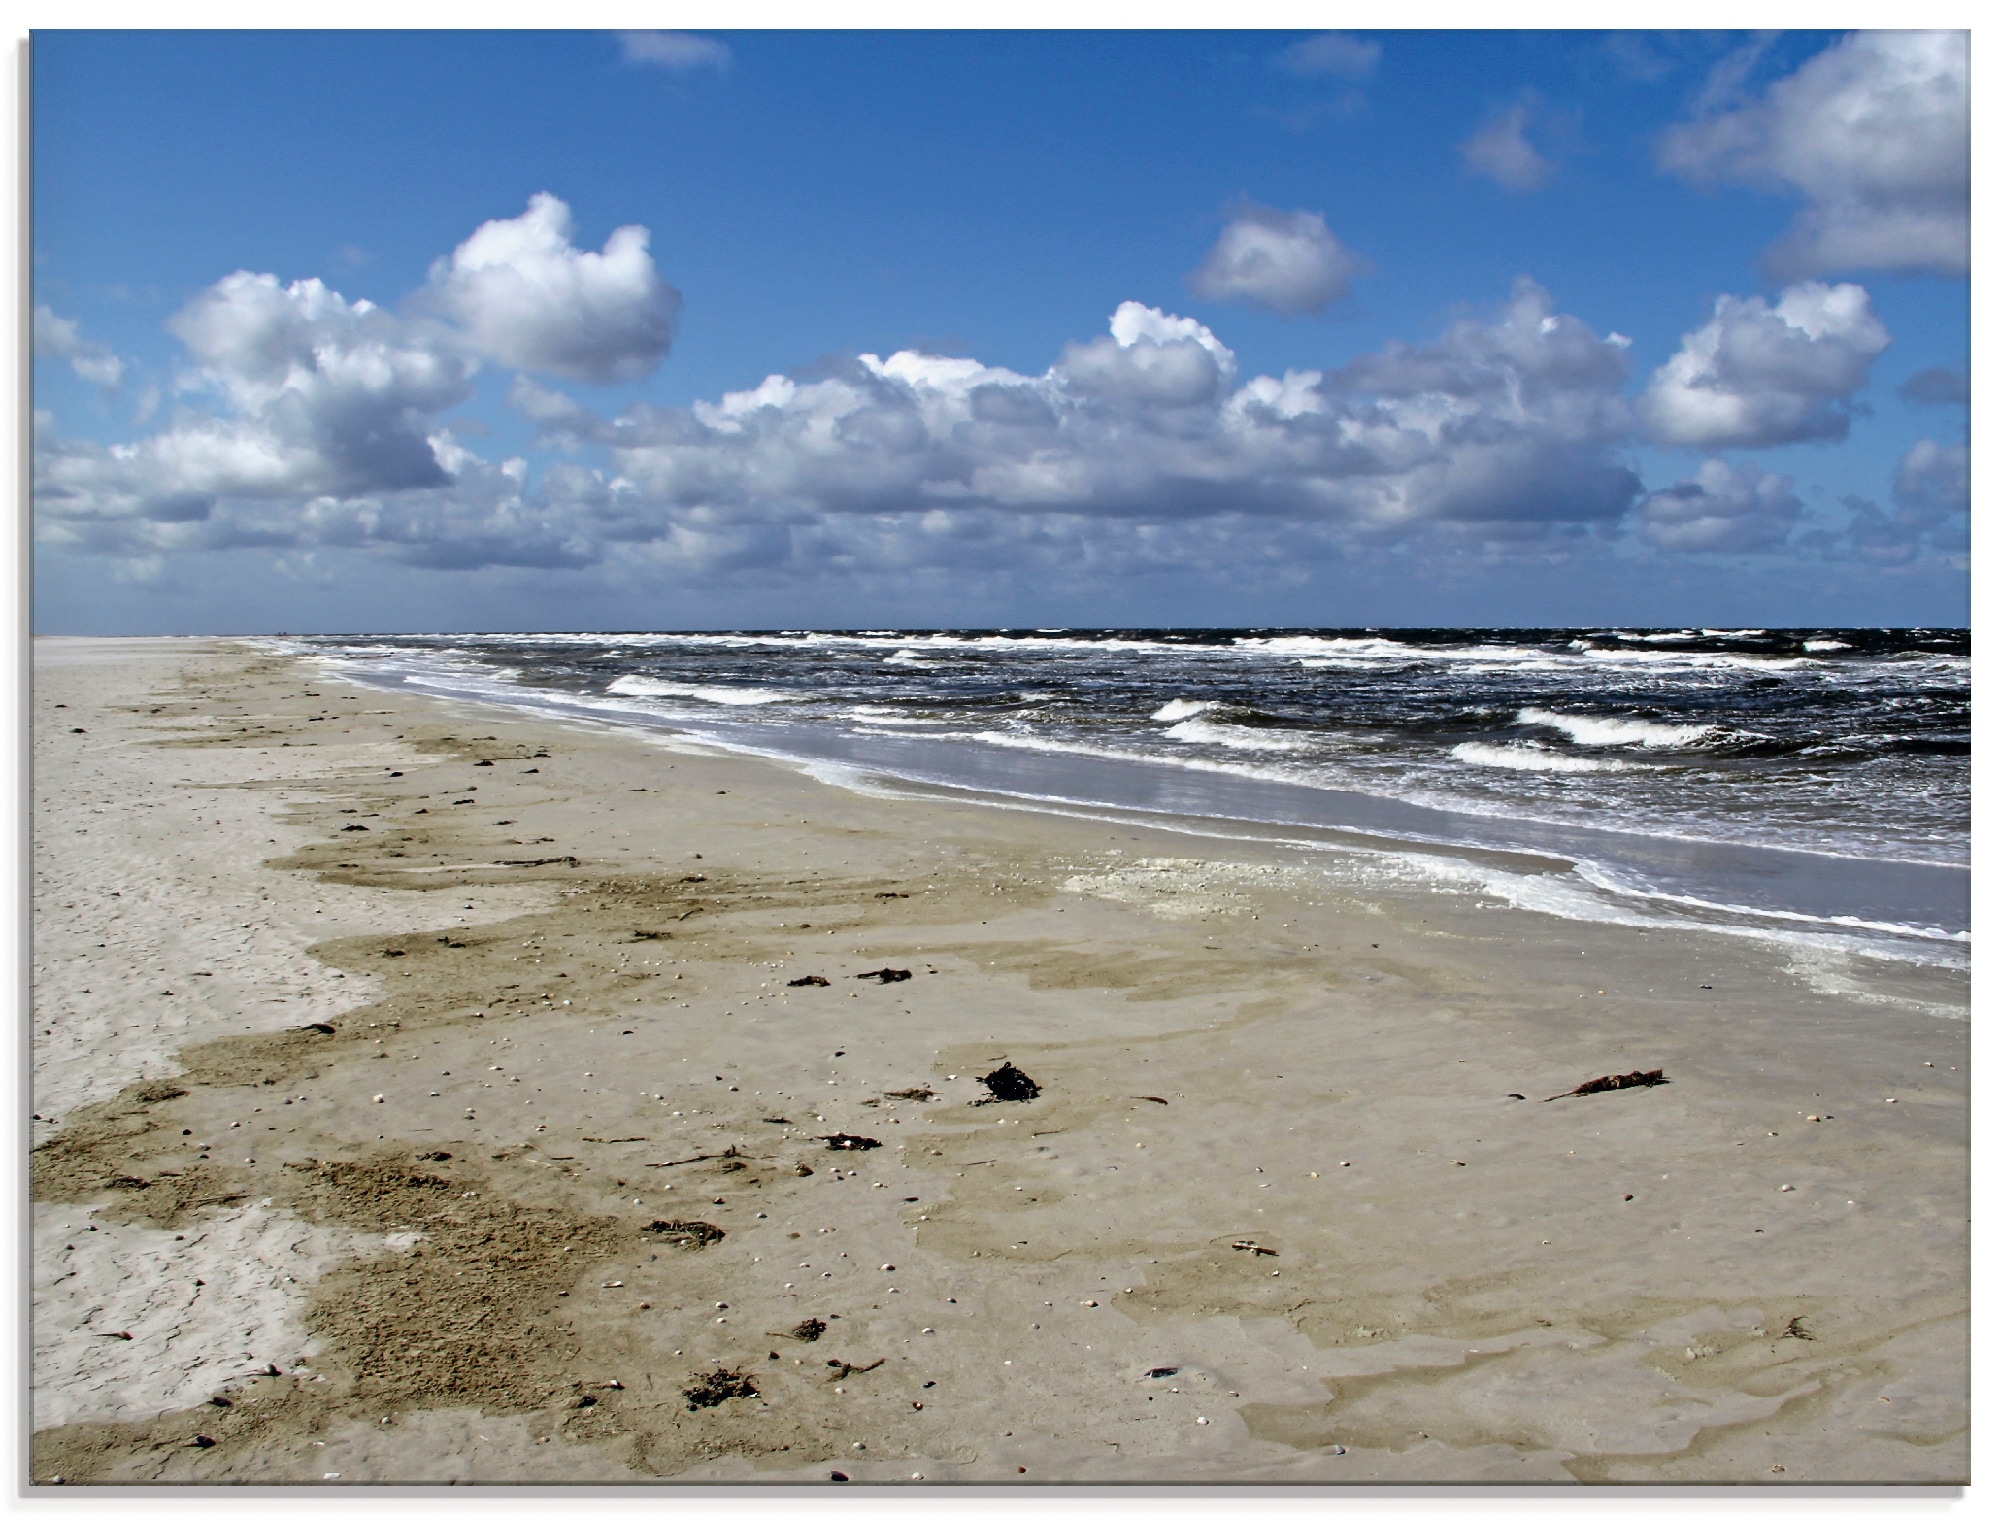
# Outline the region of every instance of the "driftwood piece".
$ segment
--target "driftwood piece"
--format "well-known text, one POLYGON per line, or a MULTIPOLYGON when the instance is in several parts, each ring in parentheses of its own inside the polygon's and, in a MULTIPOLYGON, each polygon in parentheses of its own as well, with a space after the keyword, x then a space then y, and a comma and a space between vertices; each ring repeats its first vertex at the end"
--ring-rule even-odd
POLYGON ((827 1382, 838 1381, 852 1375, 867 1373, 883 1365, 887 1358, 879 1358, 867 1365, 856 1365, 837 1359, 828 1360, 827 1366, 834 1370, 827 1382))
POLYGON ((723 1229, 701 1220, 655 1220, 643 1228, 646 1234, 660 1238, 664 1243, 691 1250, 699 1250, 722 1240, 726 1234, 723 1229))
POLYGON ((1625 1074, 1608 1075, 1589 1080, 1564 1093, 1548 1097, 1543 1103, 1566 1097, 1576 1097, 1631 1088, 1659 1086, 1671 1082, 1664 1075, 1663 1070, 1656 1069, 1649 1072, 1637 1071, 1625 1074))
MULTIPOLYGON (((721 1153, 709 1154, 701 1154, 685 1159, 645 1163, 647 1168, 667 1168, 711 1160, 732 1159, 739 1159, 745 1156, 733 1143, 721 1153)), ((591 1137, 583 1140, 593 1140, 591 1137)))

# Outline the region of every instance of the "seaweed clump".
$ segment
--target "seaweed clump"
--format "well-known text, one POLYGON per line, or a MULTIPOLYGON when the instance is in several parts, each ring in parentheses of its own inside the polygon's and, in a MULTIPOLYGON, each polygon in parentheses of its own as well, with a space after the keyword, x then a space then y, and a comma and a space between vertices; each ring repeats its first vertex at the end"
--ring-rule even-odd
POLYGON ((681 1392, 690 1410, 715 1407, 733 1398, 759 1397, 754 1380, 746 1375, 729 1368, 718 1368, 697 1378, 681 1392))
POLYGON ((1009 1062, 978 1079, 990 1092, 990 1099, 997 1101, 1026 1101, 1039 1097, 1042 1087, 1028 1075, 1009 1062))

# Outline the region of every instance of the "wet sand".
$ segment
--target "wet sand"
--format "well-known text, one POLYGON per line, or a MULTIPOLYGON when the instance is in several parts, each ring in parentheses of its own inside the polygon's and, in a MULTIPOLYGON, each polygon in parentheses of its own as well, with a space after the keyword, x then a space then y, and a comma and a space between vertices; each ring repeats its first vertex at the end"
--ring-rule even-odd
POLYGON ((1748 938, 1560 921, 1287 845, 828 786, 779 764, 348 685, 237 643, 36 644, 34 1478, 83 1483, 1061 1482, 1962 1482, 1968 1471, 1966 1032, 1962 981, 1934 971, 1808 957, 1748 938), (1658 1068, 1667 1084, 1550 1100, 1592 1076, 1658 1068), (1040 1085, 1032 1101, 993 1100, 979 1078, 1010 1061, 1040 1085))

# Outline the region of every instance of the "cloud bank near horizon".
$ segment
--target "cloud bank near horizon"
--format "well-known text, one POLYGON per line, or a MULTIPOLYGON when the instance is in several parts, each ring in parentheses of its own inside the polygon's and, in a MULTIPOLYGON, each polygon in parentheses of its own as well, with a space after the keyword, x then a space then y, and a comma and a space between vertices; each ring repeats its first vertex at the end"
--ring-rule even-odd
MULTIPOLYGON (((1719 452, 1841 436, 1870 365, 1891 340, 1860 286, 1800 282, 1767 301, 1726 296, 1636 397, 1625 337, 1594 332, 1527 277, 1488 315, 1458 319, 1430 343, 1390 342, 1334 368, 1242 376, 1235 353, 1204 323, 1127 300, 1098 337, 1071 341, 1040 374, 912 351, 827 360, 811 378, 772 374, 756 387, 677 409, 636 403, 607 418, 543 379, 609 384, 648 373, 668 354, 680 297, 653 266, 644 227, 619 228, 598 254, 575 248, 567 206, 540 193, 517 219, 488 221, 443 259, 401 312, 346 298, 321 282, 237 271, 196 296, 168 322, 188 354, 173 418, 138 441, 109 447, 62 438, 46 416, 37 423, 37 537, 46 548, 132 558, 243 547, 377 549, 419 566, 576 568, 627 555, 664 569, 881 563, 978 566, 1088 549, 1103 560, 1199 564, 1227 531, 1321 556, 1424 539, 1449 550, 1517 551, 1624 533, 1660 552, 1776 551, 1801 514, 1789 478, 1710 460, 1684 483, 1646 493, 1630 456, 1641 441, 1719 452), (540 457, 482 457, 450 419, 485 365, 513 371, 509 403, 536 428, 540 457)), ((1914 549, 1963 499, 1951 448, 1925 443, 1899 469, 1891 511, 1856 518, 1914 549)), ((1296 234, 1306 263, 1338 246, 1319 218, 1246 206, 1233 224, 1282 242, 1296 234)), ((1267 304, 1279 306, 1327 269, 1250 260, 1267 304)), ((53 350, 102 374, 117 362, 50 314, 53 350)))

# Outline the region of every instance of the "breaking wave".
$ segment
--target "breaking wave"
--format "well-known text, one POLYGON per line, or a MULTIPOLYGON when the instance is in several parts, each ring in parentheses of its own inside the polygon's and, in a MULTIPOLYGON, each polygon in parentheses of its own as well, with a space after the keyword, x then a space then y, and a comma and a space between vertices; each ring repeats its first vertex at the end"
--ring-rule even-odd
POLYGON ((1212 745, 1247 751, 1300 751, 1310 744, 1303 738, 1272 731, 1261 731, 1223 725, 1203 719, 1197 718, 1180 722, 1161 733, 1168 739, 1185 743, 1212 745))
POLYGON ((690 698, 720 705, 751 706, 797 701, 805 696, 764 688, 696 685, 660 680, 642 675, 630 674, 619 677, 607 686, 607 692, 629 696, 690 698))
POLYGON ((1474 742, 1463 742, 1451 749, 1451 755, 1460 761, 1477 766, 1528 771, 1572 773, 1610 771, 1630 768, 1634 765, 1611 759, 1595 759, 1571 756, 1535 747, 1474 742))
POLYGON ((1586 716, 1555 712, 1535 707, 1521 709, 1516 718, 1516 724, 1547 727, 1562 732, 1578 745, 1591 747, 1633 745, 1655 748, 1682 748, 1704 741, 1720 729, 1713 724, 1672 725, 1635 719, 1586 716))

